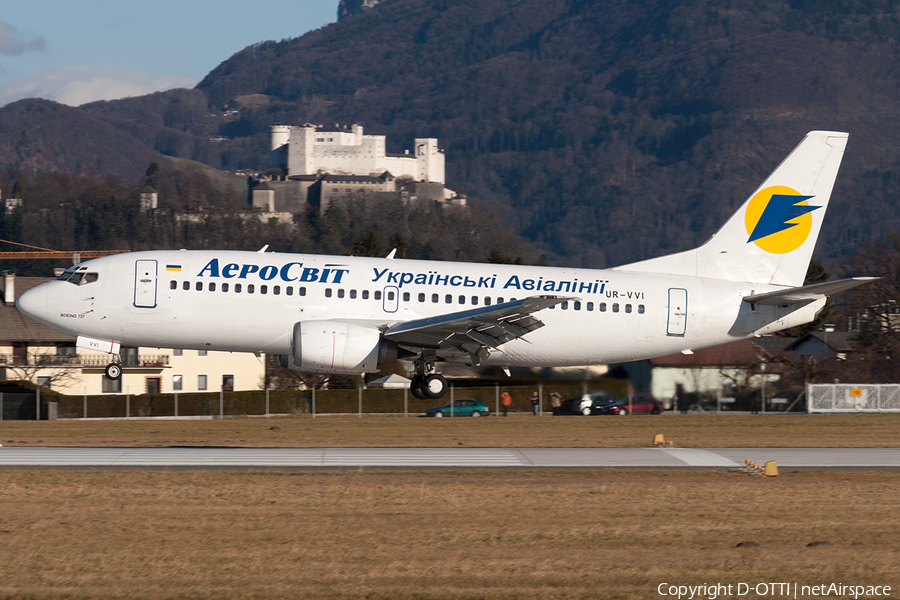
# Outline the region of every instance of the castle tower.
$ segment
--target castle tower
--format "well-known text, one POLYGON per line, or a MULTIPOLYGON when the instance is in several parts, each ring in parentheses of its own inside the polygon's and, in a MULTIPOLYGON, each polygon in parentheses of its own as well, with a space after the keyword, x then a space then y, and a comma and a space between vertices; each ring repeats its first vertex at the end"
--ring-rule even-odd
POLYGON ((415 149, 417 165, 417 179, 424 182, 445 183, 445 158, 444 153, 438 148, 438 140, 434 138, 415 138, 415 149))

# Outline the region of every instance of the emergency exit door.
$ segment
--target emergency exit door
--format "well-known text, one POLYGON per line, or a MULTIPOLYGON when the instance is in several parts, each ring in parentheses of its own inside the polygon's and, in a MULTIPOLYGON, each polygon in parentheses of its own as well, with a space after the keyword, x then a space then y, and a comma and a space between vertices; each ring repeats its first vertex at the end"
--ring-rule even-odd
POLYGON ((141 308, 155 308, 157 304, 157 272, 158 266, 156 260, 137 260, 135 267, 134 298, 134 306, 141 308))
POLYGON ((670 288, 668 292, 668 306, 667 335, 672 336, 684 336, 686 331, 687 301, 687 290, 680 288, 670 288))

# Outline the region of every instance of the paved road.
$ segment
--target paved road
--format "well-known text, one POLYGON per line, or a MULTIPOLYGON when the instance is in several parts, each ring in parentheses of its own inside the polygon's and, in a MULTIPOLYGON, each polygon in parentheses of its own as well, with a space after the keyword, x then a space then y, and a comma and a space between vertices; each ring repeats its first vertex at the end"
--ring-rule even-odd
POLYGON ((0 469, 29 467, 52 468, 283 468, 289 469, 370 467, 379 468, 579 468, 731 469, 744 467, 744 459, 750 459, 761 465, 774 459, 780 469, 900 470, 900 448, 870 449, 804 448, 730 448, 708 449, 673 448, 602 448, 594 449, 498 448, 159 448, 90 448, 0 447, 0 469))

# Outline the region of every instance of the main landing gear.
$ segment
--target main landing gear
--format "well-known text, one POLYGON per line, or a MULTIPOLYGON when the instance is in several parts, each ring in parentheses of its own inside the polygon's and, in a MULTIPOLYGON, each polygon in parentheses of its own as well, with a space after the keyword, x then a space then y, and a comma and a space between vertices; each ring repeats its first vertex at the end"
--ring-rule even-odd
POLYGON ((109 364, 105 367, 105 376, 110 380, 117 380, 121 377, 122 373, 122 366, 121 361, 117 355, 113 360, 113 362, 109 364))
POLYGON ((412 379, 410 390, 413 396, 419 399, 437 399, 442 397, 446 393, 448 386, 446 379, 442 375, 434 373, 434 360, 419 359, 415 361, 415 374, 412 379))

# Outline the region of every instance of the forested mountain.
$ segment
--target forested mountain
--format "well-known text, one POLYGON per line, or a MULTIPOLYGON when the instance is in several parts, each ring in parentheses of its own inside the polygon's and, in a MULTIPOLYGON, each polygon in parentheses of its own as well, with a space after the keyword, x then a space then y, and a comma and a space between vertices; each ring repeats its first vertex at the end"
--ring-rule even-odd
MULTIPOLYGON (((47 118, 68 118, 70 112, 115 128, 124 138, 111 138, 110 145, 139 143, 155 151, 226 168, 265 168, 269 126, 274 123, 362 123, 368 132, 388 135, 389 152, 408 147, 413 137, 438 137, 446 151, 448 186, 468 195, 472 204, 489 208, 561 264, 611 266, 689 247, 705 240, 810 129, 849 130, 851 139, 820 244, 821 257, 846 255, 861 242, 900 228, 897 200, 900 189, 900 60, 900 5, 894 0, 643 0, 625 3, 608 0, 389 0, 296 39, 262 43, 243 49, 217 67, 195 88, 68 109, 57 105, 47 118), (240 109, 238 116, 222 116, 225 108, 240 109), (226 136, 227 142, 210 142, 211 136, 226 136)), ((40 160, 0 150, 0 167, 71 169, 67 152, 89 152, 87 148, 55 148, 43 143, 40 160)), ((0 131, 14 139, 40 138, 42 131, 19 123, 31 100, 0 109, 0 131)), ((102 170, 125 174, 146 166, 139 157, 128 158, 131 166, 115 167, 104 157, 102 170)))

